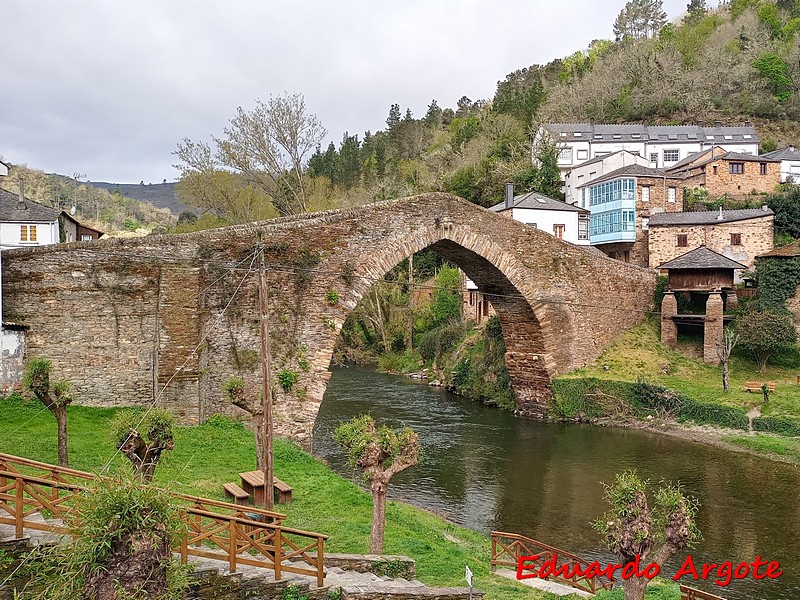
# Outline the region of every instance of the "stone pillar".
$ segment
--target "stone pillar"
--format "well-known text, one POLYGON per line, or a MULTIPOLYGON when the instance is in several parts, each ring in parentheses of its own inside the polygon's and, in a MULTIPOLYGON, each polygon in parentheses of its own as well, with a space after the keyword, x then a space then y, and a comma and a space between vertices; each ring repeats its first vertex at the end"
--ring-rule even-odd
POLYGON ((661 341, 673 350, 677 344, 677 326, 672 317, 677 315, 677 301, 674 292, 667 291, 663 297, 661 311, 661 341))
POLYGON ((704 328, 704 362, 708 364, 718 365, 720 362, 717 352, 722 343, 724 322, 723 317, 723 303, 720 291, 710 292, 706 306, 706 314, 704 328))
POLYGON ((725 311, 733 311, 737 309, 738 305, 738 296, 735 289, 726 293, 725 304, 725 311))

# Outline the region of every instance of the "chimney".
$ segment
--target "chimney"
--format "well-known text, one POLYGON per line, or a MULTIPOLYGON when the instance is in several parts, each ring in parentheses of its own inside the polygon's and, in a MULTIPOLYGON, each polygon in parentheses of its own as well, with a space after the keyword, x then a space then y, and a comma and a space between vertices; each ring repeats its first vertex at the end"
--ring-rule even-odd
POLYGON ((719 208, 719 213, 716 220, 719 221, 720 221, 724 220, 723 209, 723 208, 721 205, 719 208))
POLYGON ((723 124, 723 122, 718 120, 719 121, 715 121, 714 124, 715 128, 721 128, 723 124))
POLYGON ((24 196, 24 182, 21 177, 19 180, 19 193, 17 209, 25 209, 26 207, 24 196))
POLYGON ((795 146, 792 144, 790 144, 788 148, 790 152, 794 152, 795 150, 795 146))
POLYGON ((505 185, 505 208, 513 208, 514 192, 514 182, 507 182, 505 185))
POLYGON ((768 205, 765 204, 761 206, 763 212, 767 212, 771 210, 770 209, 768 205))

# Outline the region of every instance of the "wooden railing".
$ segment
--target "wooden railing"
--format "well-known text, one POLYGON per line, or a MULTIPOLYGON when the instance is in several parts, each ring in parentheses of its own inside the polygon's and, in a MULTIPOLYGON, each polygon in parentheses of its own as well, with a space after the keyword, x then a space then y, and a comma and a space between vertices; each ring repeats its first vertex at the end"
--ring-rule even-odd
MULTIPOLYGON (((527 537, 512 533, 498 532, 491 532, 492 551, 491 566, 493 572, 498 565, 508 567, 516 571, 521 557, 539 556, 535 561, 529 560, 525 562, 525 569, 538 572, 541 564, 555 556, 555 570, 561 570, 567 566, 566 572, 575 573, 574 565, 578 565, 582 571, 586 571, 591 563, 573 554, 547 545, 527 537)), ((587 592, 594 593, 602 589, 609 590, 613 589, 615 578, 577 576, 567 577, 553 575, 547 578, 587 592)))
POLYGON ((725 598, 706 592, 692 588, 687 586, 681 585, 679 589, 681 593, 681 600, 725 600, 725 598))
MULTIPOLYGON (((316 577, 318 587, 324 585, 324 543, 328 536, 283 526, 285 515, 255 507, 238 505, 216 500, 164 491, 174 499, 185 527, 178 550, 184 564, 189 555, 228 562, 230 572, 235 572, 237 565, 249 565, 274 570, 276 581, 281 579, 282 571, 316 577)), ((22 537, 26 529, 63 534, 71 532, 64 520, 73 509, 79 497, 90 491, 90 485, 97 478, 90 473, 56 466, 6 454, 0 453, 0 524, 14 525, 16 537, 22 537)))

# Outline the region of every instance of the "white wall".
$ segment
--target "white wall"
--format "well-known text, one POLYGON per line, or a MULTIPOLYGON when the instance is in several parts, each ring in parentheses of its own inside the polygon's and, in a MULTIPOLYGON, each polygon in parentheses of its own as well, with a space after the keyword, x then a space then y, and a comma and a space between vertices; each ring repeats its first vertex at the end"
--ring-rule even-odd
POLYGON ((585 204, 581 204, 581 191, 578 187, 621 167, 637 164, 646 167, 650 166, 647 158, 629 152, 610 154, 602 160, 585 166, 579 165, 571 169, 565 176, 565 199, 566 203, 588 208, 588 200, 585 204))
POLYGON ((536 224, 536 228, 549 234, 554 235, 554 225, 559 224, 565 224, 563 240, 574 244, 585 245, 589 245, 589 240, 578 240, 578 212, 540 209, 512 208, 512 219, 529 225, 536 224))
POLYGON ((58 221, 50 223, 0 223, 0 249, 8 249, 18 247, 26 247, 46 245, 59 243, 59 234, 58 221), (25 242, 21 241, 21 225, 36 225, 37 238, 36 242, 25 242))
POLYGON ((21 382, 21 377, 24 365, 24 361, 26 349, 26 332, 23 330, 0 330, 0 391, 7 391, 21 382))
POLYGON ((794 183, 800 183, 800 161, 794 160, 781 160, 781 176, 780 181, 783 183, 790 179, 794 183))

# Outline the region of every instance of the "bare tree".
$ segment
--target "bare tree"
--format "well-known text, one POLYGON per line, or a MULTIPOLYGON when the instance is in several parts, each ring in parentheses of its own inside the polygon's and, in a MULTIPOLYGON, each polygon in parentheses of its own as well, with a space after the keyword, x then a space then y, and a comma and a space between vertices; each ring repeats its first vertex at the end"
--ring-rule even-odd
POLYGON ((50 360, 43 358, 33 358, 28 361, 22 379, 24 387, 31 391, 45 406, 55 418, 57 423, 58 451, 58 465, 64 467, 68 467, 67 424, 67 415, 66 408, 73 400, 69 383, 63 379, 51 383, 50 378, 52 364, 50 360))
POLYGON ((386 498, 388 483, 394 475, 418 464, 419 454, 419 445, 418 434, 409 428, 394 430, 385 425, 378 428, 370 415, 362 415, 340 425, 336 430, 334 436, 337 442, 348 450, 350 462, 363 470, 365 477, 369 480, 373 499, 373 515, 370 539, 370 553, 380 555, 383 551, 384 534, 386 519, 386 498))
POLYGON ((281 215, 307 212, 308 204, 305 176, 306 159, 327 133, 317 116, 307 113, 302 93, 293 93, 269 98, 265 103, 259 99, 251 112, 240 107, 221 138, 213 138, 216 147, 214 151, 206 144, 184 139, 175 153, 182 163, 175 166, 186 176, 190 173, 224 169, 240 174, 248 184, 263 192, 281 215))
POLYGON ((723 333, 722 344, 717 346, 717 354, 722 366, 722 375, 723 391, 729 392, 729 361, 731 353, 736 346, 739 340, 739 334, 731 327, 725 327, 723 333))

